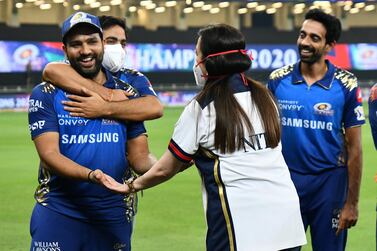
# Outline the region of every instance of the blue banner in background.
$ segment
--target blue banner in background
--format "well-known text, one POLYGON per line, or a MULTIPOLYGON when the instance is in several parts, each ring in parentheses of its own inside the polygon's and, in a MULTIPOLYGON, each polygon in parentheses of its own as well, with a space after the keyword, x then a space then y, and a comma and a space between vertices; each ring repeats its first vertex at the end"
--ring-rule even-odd
MULTIPOLYGON (((127 57, 125 64, 128 68, 135 69, 145 73, 152 72, 191 72, 195 59, 195 45, 191 44, 154 44, 141 43, 137 44, 130 44, 126 47, 127 57)), ((64 54, 62 50, 62 44, 59 42, 29 42, 7 41, 0 41, 0 72, 25 72, 28 68, 34 71, 41 71, 48 62, 59 61, 64 60, 64 54)), ((339 44, 329 53, 328 57, 333 63, 345 69, 368 70, 377 70, 377 44, 339 44)), ((278 44, 259 45, 249 44, 247 46, 248 53, 251 53, 254 59, 252 65, 252 70, 257 70, 270 71, 283 66, 297 62, 299 58, 296 45, 278 44)))

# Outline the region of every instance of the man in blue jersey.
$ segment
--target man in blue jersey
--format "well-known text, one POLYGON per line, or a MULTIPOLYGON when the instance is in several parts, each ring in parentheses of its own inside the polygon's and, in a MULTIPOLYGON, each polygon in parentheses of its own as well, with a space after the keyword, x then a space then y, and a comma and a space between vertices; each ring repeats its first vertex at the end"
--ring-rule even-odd
POLYGON ((377 84, 376 84, 371 88, 370 92, 369 101, 368 99, 369 111, 369 118, 374 144, 377 151, 377 84))
POLYGON ((45 68, 43 74, 44 79, 63 89, 76 94, 89 97, 70 96, 73 100, 79 102, 68 102, 66 109, 71 112, 71 116, 81 116, 91 118, 105 116, 124 120, 139 121, 154 119, 161 117, 163 112, 163 108, 156 95, 148 79, 141 73, 135 70, 128 69, 124 67, 126 54, 125 49, 128 37, 125 20, 111 16, 100 16, 99 19, 103 30, 104 52, 104 56, 102 65, 111 72, 115 76, 117 80, 133 87, 141 98, 136 99, 132 99, 132 93, 125 93, 120 90, 111 90, 98 85, 94 82, 84 78, 71 68, 68 64, 60 63, 49 63, 45 68), (82 91, 83 87, 95 92, 82 91), (125 96, 128 95, 130 99, 125 96))
MULTIPOLYGON (((126 158, 126 147, 136 149, 140 148, 138 138, 146 132, 142 123, 125 123, 106 118, 91 119, 70 116, 69 112, 65 111, 62 103, 68 101, 69 94, 49 83, 44 82, 34 88, 30 98, 29 115, 29 126, 33 140, 40 158, 39 179, 39 185, 35 193, 36 204, 32 213, 30 228, 32 239, 30 250, 44 250, 50 248, 56 250, 131 250, 130 238, 132 229, 132 213, 123 196, 112 192, 98 184, 93 171, 104 173, 105 177, 123 182, 124 175, 128 168, 128 162, 126 158)), ((71 65, 80 75, 108 88, 121 88, 119 83, 110 72, 102 68, 103 50, 102 31, 98 18, 86 13, 80 12, 71 16, 63 23, 62 34, 65 54, 71 65)), ((136 154, 138 156, 129 158, 129 162, 139 172, 145 172, 151 163, 150 159, 136 154)))
POLYGON ((335 66, 325 59, 326 55, 331 51, 340 37, 341 27, 340 21, 336 17, 326 14, 320 10, 316 9, 308 12, 302 25, 297 42, 300 58, 299 62, 274 71, 270 76, 268 87, 276 97, 281 113, 283 155, 287 163, 300 198, 301 212, 306 230, 310 225, 313 251, 339 251, 345 249, 347 229, 355 225, 358 218, 358 204, 362 165, 361 126, 365 121, 363 112, 361 92, 355 76, 349 72, 335 66))

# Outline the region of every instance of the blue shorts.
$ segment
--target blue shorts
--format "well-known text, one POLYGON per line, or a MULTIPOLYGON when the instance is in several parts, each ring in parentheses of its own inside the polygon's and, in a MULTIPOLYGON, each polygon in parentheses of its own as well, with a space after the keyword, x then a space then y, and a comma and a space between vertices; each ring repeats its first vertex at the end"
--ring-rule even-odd
POLYGON ((131 251, 131 239, 132 223, 101 225, 88 223, 60 214, 37 203, 33 211, 30 224, 30 233, 32 238, 30 251, 45 250, 70 251, 76 250, 85 251, 131 251))
POLYGON ((315 175, 304 175, 291 171, 291 177, 296 187, 300 200, 300 207, 305 230, 310 226, 313 251, 344 251, 347 237, 347 230, 343 230, 337 237, 336 234, 339 220, 340 212, 344 205, 346 199, 348 182, 348 173, 347 168, 338 168, 315 175))

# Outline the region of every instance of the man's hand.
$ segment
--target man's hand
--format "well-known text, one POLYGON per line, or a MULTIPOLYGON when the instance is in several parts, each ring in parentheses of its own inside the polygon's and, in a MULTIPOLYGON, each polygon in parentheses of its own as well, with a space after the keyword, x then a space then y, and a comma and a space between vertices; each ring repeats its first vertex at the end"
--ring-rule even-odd
POLYGON ((345 229, 350 228, 356 225, 358 218, 358 206, 356 205, 352 205, 349 203, 345 203, 345 204, 342 210, 341 211, 339 219, 339 224, 336 233, 337 236, 341 231, 345 229))
POLYGON ((133 95, 123 90, 119 89, 113 89, 112 92, 113 93, 112 97, 110 101, 115 101, 113 102, 122 101, 128 100, 128 96, 132 96, 133 95))
POLYGON ((97 169, 94 171, 93 171, 89 178, 92 182, 95 182, 103 186, 116 193, 127 194, 129 194, 129 187, 125 184, 120 183, 118 182, 110 176, 102 172, 101 170, 97 169))
POLYGON ((105 109, 107 102, 96 93, 85 88, 82 88, 82 92, 83 96, 73 95, 68 95, 69 101, 62 101, 65 110, 69 112, 71 116, 78 117, 93 118, 102 117, 106 115, 105 109))

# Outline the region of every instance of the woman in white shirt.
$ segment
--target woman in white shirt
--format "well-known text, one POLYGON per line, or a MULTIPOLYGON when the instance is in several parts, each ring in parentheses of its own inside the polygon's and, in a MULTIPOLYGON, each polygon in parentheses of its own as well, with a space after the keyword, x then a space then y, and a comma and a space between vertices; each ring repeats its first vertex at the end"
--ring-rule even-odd
POLYGON ((204 89, 187 105, 175 127, 168 149, 161 158, 148 172, 134 180, 119 184, 98 170, 94 174, 98 182, 117 192, 128 194, 154 186, 167 180, 194 161, 200 172, 203 183, 203 197, 208 227, 206 245, 208 251, 225 251, 229 250, 248 251, 272 251, 285 250, 306 244, 305 234, 300 213, 298 196, 281 152, 280 137, 280 127, 277 107, 271 94, 263 85, 243 75, 251 67, 251 57, 246 53, 244 36, 236 29, 227 25, 219 24, 205 27, 199 31, 196 49, 196 63, 193 67, 196 83, 204 89))

